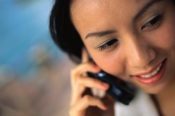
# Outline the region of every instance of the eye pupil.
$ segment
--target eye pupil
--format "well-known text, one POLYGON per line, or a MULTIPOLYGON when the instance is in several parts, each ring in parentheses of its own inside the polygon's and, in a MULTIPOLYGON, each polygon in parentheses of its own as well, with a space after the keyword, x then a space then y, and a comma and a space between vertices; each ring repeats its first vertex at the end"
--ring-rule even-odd
POLYGON ((160 15, 156 17, 152 20, 150 22, 151 25, 155 24, 158 20, 159 22, 160 16, 160 15))
POLYGON ((116 39, 114 39, 110 41, 106 44, 109 46, 116 42, 116 39))
POLYGON ((144 25, 142 26, 141 30, 146 29, 144 28, 149 28, 150 26, 150 28, 157 24, 161 21, 162 16, 160 15, 158 15, 154 17, 150 20, 144 25))
POLYGON ((101 51, 109 48, 116 44, 118 40, 117 39, 114 39, 110 40, 106 42, 102 45, 98 47, 101 51))

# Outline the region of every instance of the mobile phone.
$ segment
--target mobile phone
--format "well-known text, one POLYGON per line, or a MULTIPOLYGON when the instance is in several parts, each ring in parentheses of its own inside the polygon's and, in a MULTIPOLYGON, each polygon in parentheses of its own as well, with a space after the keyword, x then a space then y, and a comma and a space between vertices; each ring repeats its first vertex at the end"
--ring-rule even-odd
MULTIPOLYGON (((98 79, 109 84, 110 87, 109 88, 107 91, 107 95, 108 94, 113 97, 116 101, 123 103, 125 105, 129 105, 129 104, 133 99, 135 95, 136 89, 135 87, 130 84, 125 82, 117 77, 114 76, 105 72, 106 71, 101 71, 97 73, 87 72, 87 75, 92 78, 98 79)), ((94 61, 91 58, 89 59, 92 61, 94 61)))
POLYGON ((118 79, 115 77, 103 71, 101 71, 98 73, 87 72, 87 75, 90 77, 98 79, 109 84, 110 86, 108 90, 107 91, 108 94, 110 95, 116 100, 126 105, 129 105, 130 101, 131 102, 135 95, 135 88, 130 85, 129 85, 123 81, 118 79))

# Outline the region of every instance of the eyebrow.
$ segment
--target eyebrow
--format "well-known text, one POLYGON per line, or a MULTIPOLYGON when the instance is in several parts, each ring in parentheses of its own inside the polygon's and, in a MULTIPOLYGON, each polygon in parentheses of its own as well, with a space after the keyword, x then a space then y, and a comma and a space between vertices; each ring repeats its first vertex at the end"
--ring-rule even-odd
MULTIPOLYGON (((134 18, 134 20, 136 20, 146 12, 147 10, 148 9, 154 5, 155 4, 162 1, 163 0, 153 0, 149 1, 147 4, 146 2, 146 6, 145 4, 142 9, 141 8, 140 12, 138 12, 134 18)), ((85 40, 86 39, 90 37, 94 37, 92 36, 96 37, 100 37, 105 36, 109 34, 116 33, 116 30, 107 30, 105 31, 95 32, 89 33, 85 36, 85 40)))
POLYGON ((162 1, 163 0, 153 0, 149 1, 147 4, 146 2, 146 6, 145 4, 142 9, 138 12, 134 18, 134 22, 136 20, 144 14, 149 8, 158 3, 162 1))
POLYGON ((105 30, 107 31, 94 32, 87 34, 88 35, 84 38, 86 39, 92 36, 99 37, 105 36, 106 35, 111 34, 117 32, 114 30, 105 30))

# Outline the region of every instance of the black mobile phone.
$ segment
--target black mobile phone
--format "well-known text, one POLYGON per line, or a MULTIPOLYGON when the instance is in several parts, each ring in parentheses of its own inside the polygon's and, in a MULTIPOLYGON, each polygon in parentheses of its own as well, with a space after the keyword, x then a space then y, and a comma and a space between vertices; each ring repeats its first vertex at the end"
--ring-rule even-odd
MULTIPOLYGON (((130 105, 129 104, 133 99, 135 95, 136 89, 135 87, 130 84, 125 82, 122 80, 121 80, 118 78, 103 71, 101 71, 98 73, 87 72, 87 74, 88 76, 93 78, 98 79, 109 84, 110 86, 108 90, 107 89, 107 93, 111 96, 116 100, 119 102, 120 102, 126 105, 130 105)), ((91 57, 90 60, 90 61, 94 62, 91 57)))
POLYGON ((107 91, 108 94, 110 95, 116 100, 126 105, 129 105, 130 101, 131 102, 135 95, 135 88, 123 81, 118 79, 115 77, 103 71, 101 71, 98 73, 87 72, 87 75, 90 77, 98 79, 109 84, 110 86, 108 90, 107 91))

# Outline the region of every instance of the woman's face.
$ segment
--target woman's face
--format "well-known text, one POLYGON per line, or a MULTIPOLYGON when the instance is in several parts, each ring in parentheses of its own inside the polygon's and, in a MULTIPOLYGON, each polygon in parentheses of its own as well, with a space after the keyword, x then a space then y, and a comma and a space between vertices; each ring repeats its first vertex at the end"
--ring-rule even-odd
POLYGON ((140 87, 146 91, 150 93, 158 93, 165 89, 172 84, 172 79, 175 79, 175 71, 173 71, 175 68, 175 9, 173 5, 170 0, 73 0, 71 6, 71 10, 72 20, 84 43, 87 49, 91 56, 99 67, 105 71, 122 79, 123 80, 131 82, 140 87))

